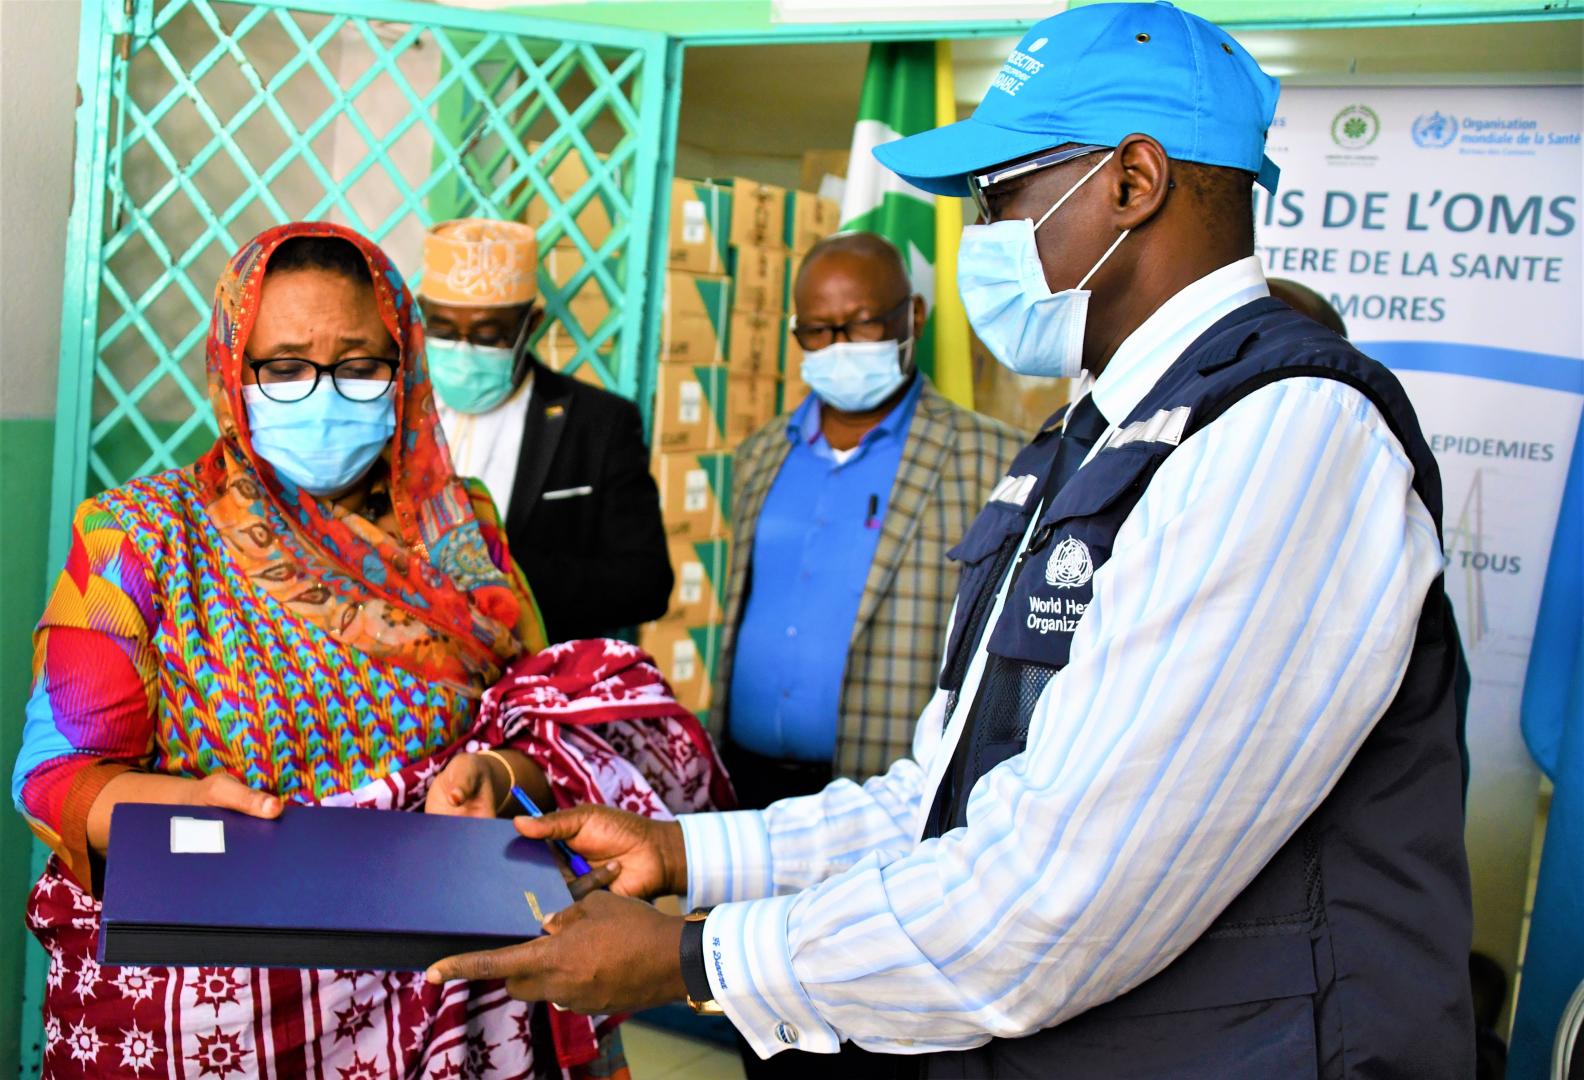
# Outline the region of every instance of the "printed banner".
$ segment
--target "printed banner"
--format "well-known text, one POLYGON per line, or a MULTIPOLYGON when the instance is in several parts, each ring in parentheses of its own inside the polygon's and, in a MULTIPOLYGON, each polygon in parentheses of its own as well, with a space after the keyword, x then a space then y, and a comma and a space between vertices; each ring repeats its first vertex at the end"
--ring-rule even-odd
POLYGON ((1536 805, 1537 775, 1520 733, 1520 703, 1563 494, 1579 433, 1584 390, 1584 249, 1580 229, 1584 99, 1575 88, 1300 88, 1284 91, 1269 139, 1269 154, 1283 169, 1276 197, 1256 189, 1257 242, 1269 276, 1296 280, 1325 295, 1341 315, 1355 344, 1393 369, 1405 383, 1440 466, 1445 496, 1446 586, 1456 609, 1473 677, 1468 733, 1472 763, 1468 840, 1475 885, 1476 946, 1511 966, 1517 950, 1536 805))

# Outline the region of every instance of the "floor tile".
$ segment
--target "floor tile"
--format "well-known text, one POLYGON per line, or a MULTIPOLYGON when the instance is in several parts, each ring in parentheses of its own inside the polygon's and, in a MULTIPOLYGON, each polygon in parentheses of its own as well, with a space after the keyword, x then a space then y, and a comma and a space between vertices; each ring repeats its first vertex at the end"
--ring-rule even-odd
POLYGON ((712 1042, 696 1040, 630 1020, 621 1028, 626 1055, 634 1080, 743 1080, 743 1073, 736 1052, 712 1042))

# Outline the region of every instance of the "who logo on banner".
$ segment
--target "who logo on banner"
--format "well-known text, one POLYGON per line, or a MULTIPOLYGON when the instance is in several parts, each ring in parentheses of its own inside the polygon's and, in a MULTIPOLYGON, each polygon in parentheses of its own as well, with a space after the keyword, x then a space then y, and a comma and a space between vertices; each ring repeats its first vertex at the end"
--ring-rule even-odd
POLYGON ((1458 130, 1458 122, 1455 116, 1436 111, 1428 114, 1423 114, 1416 118, 1411 128, 1411 134, 1414 141, 1420 148, 1444 148, 1452 145, 1456 138, 1458 130))

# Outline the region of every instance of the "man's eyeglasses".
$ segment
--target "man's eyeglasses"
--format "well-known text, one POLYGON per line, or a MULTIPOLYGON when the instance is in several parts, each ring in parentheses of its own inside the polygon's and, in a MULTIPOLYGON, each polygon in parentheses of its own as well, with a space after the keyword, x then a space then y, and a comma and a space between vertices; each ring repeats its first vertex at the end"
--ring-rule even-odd
POLYGON ((431 341, 443 341, 463 343, 482 348, 512 348, 512 340, 493 328, 472 331, 466 334, 443 331, 437 328, 428 330, 427 338, 431 341))
POLYGON ((1085 145, 1050 151, 979 174, 971 174, 969 178, 969 193, 982 223, 989 223, 994 220, 989 202, 990 192, 995 186, 1045 168, 1053 167, 1092 153, 1111 149, 1101 145, 1085 145))
POLYGON ((913 298, 910 294, 892 308, 877 316, 852 319, 840 324, 801 324, 794 319, 792 332, 800 347, 806 351, 814 351, 828 347, 836 341, 839 334, 842 340, 853 342, 877 342, 885 339, 892 324, 901 312, 910 307, 913 298))
POLYGON ((374 401, 384 395, 393 383, 398 364, 397 360, 375 357, 348 357, 329 365, 323 365, 301 358, 283 358, 264 360, 247 359, 261 392, 270 400, 282 403, 301 402, 314 393, 322 376, 329 375, 336 392, 345 399, 356 402, 374 401))

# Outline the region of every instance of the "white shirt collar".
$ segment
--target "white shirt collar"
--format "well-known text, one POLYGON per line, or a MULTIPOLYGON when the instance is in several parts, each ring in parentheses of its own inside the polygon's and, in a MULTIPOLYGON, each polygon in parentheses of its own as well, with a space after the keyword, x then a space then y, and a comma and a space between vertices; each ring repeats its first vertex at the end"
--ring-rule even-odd
POLYGON ((1192 283, 1167 300, 1122 342, 1101 374, 1094 381, 1092 391, 1096 406, 1112 427, 1121 423, 1140 403, 1163 374, 1190 344, 1222 317, 1253 300, 1270 294, 1258 256, 1249 256, 1217 269, 1192 283))

